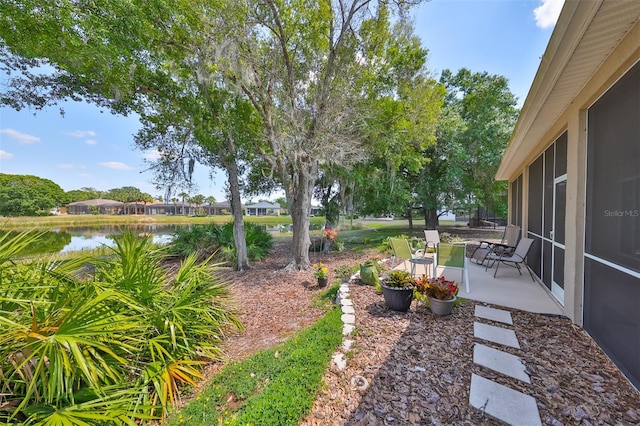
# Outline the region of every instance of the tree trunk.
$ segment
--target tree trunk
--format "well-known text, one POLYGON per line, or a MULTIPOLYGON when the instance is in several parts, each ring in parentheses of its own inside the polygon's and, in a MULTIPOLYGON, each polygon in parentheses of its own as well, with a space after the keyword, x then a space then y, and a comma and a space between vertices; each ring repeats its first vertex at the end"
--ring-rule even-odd
POLYGON ((437 229, 438 221, 438 217, 437 212, 435 208, 426 208, 425 210, 424 208, 425 222, 425 228, 428 230, 435 230, 437 229))
POLYGON ((229 186, 231 197, 230 203, 232 212, 234 219, 233 231, 236 250, 237 263, 236 267, 239 272, 250 268, 249 264, 246 241, 245 235, 243 214, 242 210, 240 188, 238 177, 238 169, 235 160, 222 163, 227 172, 229 186))
POLYGON ((295 182, 290 182, 286 186, 288 194, 287 198, 291 200, 290 207, 290 212, 292 217, 293 233, 292 250, 290 262, 286 269, 289 270, 303 270, 308 269, 311 265, 309 258, 309 248, 311 244, 309 233, 311 198, 316 177, 315 166, 309 165, 293 175, 298 180, 295 182))
POLYGON ((413 228, 413 218, 412 216, 413 210, 411 206, 410 205, 407 209, 407 214, 409 229, 412 230, 413 228))

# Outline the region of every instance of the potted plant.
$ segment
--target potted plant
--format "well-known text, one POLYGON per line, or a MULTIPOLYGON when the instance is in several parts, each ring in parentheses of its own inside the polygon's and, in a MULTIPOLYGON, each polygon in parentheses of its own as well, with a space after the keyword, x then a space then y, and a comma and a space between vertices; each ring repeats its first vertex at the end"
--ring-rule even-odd
POLYGON ((316 263, 312 265, 312 266, 314 270, 314 275, 317 280, 318 285, 319 287, 323 287, 327 285, 328 279, 328 269, 321 261, 320 263, 316 263))
POLYGON ((391 270, 381 284, 382 288, 382 292, 386 302, 390 309, 397 311, 406 312, 409 308, 413 299, 413 294, 416 281, 411 275, 409 271, 403 270, 391 270))
POLYGON ((424 275, 419 279, 415 281, 415 291, 428 299, 430 309, 434 314, 441 315, 450 315, 454 303, 457 299, 458 287, 454 281, 446 280, 444 276, 437 278, 428 278, 424 275))

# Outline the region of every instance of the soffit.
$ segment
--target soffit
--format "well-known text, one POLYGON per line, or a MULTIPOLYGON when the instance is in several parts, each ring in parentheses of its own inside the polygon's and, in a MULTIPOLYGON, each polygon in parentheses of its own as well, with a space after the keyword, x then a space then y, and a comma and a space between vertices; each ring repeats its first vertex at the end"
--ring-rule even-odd
POLYGON ((640 0, 571 1, 567 0, 555 28, 544 56, 526 100, 496 176, 496 180, 506 180, 513 176, 549 130, 555 123, 640 17, 640 0))

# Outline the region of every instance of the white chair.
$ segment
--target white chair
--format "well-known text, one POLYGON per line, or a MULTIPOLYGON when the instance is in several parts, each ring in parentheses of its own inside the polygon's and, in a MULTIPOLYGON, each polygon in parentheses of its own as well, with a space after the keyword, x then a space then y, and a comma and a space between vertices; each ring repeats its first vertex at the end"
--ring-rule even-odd
POLYGON ((436 230, 424 230, 425 240, 425 257, 429 257, 433 259, 434 265, 438 264, 437 263, 437 247, 440 242, 439 232, 436 230), (433 249, 432 253, 429 253, 430 249, 433 249))

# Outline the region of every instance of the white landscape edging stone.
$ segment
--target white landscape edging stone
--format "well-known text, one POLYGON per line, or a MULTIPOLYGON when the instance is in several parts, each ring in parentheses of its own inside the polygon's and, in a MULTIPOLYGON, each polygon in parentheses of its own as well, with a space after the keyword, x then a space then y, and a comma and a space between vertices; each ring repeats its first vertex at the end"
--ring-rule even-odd
MULTIPOLYGON (((343 323, 343 343, 341 347, 342 351, 336 351, 332 357, 332 363, 338 371, 342 371, 346 368, 347 362, 345 358, 345 353, 349 351, 354 343, 354 340, 347 338, 355 329, 355 311, 352 300, 350 298, 349 287, 349 283, 347 282, 340 285, 336 299, 336 303, 339 304, 342 312, 341 319, 343 323)), ((354 274, 351 278, 352 279, 360 274, 354 274)))

